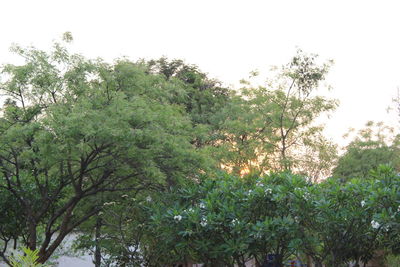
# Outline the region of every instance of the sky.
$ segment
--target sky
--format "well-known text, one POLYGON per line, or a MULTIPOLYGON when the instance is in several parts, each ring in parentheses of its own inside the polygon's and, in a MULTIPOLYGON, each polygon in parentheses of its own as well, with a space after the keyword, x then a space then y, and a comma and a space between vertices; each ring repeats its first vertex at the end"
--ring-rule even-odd
POLYGON ((198 65, 201 70, 229 85, 237 87, 240 79, 248 77, 248 72, 258 69, 263 75, 271 66, 286 64, 299 48, 310 53, 319 54, 322 60, 333 59, 335 63, 326 81, 333 89, 322 94, 340 100, 340 106, 329 119, 324 119, 326 136, 343 146, 346 142, 342 137, 350 127, 359 129, 369 120, 380 121, 398 127, 398 117, 396 112, 387 113, 387 108, 393 105, 392 100, 397 94, 397 89, 400 85, 400 37, 399 33, 400 19, 400 1, 316 0, 248 0, 244 1, 206 0, 149 0, 111 1, 39 0, 33 1, 3 0, 0 17, 2 27, 0 41, 0 64, 19 62, 8 50, 12 42, 24 46, 33 45, 42 49, 49 49, 53 40, 60 38, 63 32, 70 31, 75 39, 70 49, 90 58, 101 57, 110 62, 119 57, 126 56, 134 60, 141 58, 150 59, 164 56, 183 59, 188 63, 198 65))

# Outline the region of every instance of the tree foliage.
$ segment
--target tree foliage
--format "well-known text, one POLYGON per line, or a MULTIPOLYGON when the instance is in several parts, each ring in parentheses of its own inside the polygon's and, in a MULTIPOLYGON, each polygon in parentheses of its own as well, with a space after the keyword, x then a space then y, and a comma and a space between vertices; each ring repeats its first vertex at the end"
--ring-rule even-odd
POLYGON ((315 123, 316 119, 323 114, 333 111, 337 107, 337 102, 314 94, 324 79, 329 69, 330 63, 319 65, 316 60, 316 56, 306 54, 299 50, 297 54, 289 64, 283 66, 277 74, 275 79, 268 80, 267 86, 253 87, 250 83, 246 82, 239 95, 235 97, 229 106, 225 110, 225 118, 220 125, 221 133, 223 137, 218 145, 226 149, 218 151, 222 164, 231 168, 237 174, 244 170, 251 173, 263 173, 267 171, 290 170, 306 174, 315 178, 322 173, 327 174, 336 155, 336 147, 323 137, 322 132, 323 127, 315 123), (312 162, 321 164, 311 166, 312 162))
POLYGON ((399 136, 395 135, 393 128, 386 126, 381 122, 377 124, 371 121, 366 124, 365 129, 361 129, 347 147, 343 155, 338 160, 337 166, 334 169, 332 175, 345 180, 358 177, 369 177, 370 170, 376 169, 379 165, 384 164, 392 166, 399 171, 400 167, 399 154, 400 156, 399 136))
MULTIPOLYGON (((202 165, 202 158, 191 146, 193 135, 191 121, 181 107, 173 103, 173 99, 180 95, 179 89, 161 77, 147 74, 144 67, 125 61, 118 61, 113 66, 100 60, 88 60, 79 55, 70 54, 61 44, 56 43, 50 53, 33 48, 14 47, 14 51, 26 60, 22 66, 8 65, 3 67, 1 89, 6 98, 0 123, 0 161, 1 171, 0 188, 1 202, 5 205, 9 203, 14 210, 7 208, 4 214, 11 215, 1 220, 8 220, 0 233, 5 246, 13 239, 25 245, 32 250, 39 249, 39 262, 46 261, 67 235, 83 222, 98 213, 103 203, 98 201, 84 202, 101 193, 131 190, 148 190, 174 184, 194 174, 202 165)), ((4 249, 2 256, 6 257, 4 249)))
POLYGON ((178 59, 172 60, 163 57, 157 60, 151 60, 144 63, 147 68, 149 73, 157 74, 161 75, 184 91, 184 97, 175 102, 185 107, 185 110, 191 118, 192 123, 195 127, 196 131, 196 137, 193 141, 197 148, 201 148, 205 146, 212 145, 218 138, 218 123, 221 119, 221 113, 223 108, 230 103, 231 97, 231 90, 225 87, 217 80, 209 78, 206 73, 201 72, 198 67, 194 65, 188 65, 183 61, 178 59))

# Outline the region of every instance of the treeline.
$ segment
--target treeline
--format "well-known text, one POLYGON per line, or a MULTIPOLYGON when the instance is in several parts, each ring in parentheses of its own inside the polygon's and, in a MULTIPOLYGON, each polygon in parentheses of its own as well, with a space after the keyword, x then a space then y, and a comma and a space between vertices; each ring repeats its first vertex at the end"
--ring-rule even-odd
MULTIPOLYGON (((301 251, 321 262, 333 259, 322 253, 333 252, 333 247, 323 245, 326 240, 313 236, 312 228, 301 228, 301 221, 296 221, 290 207, 262 200, 256 205, 248 199, 242 203, 248 217, 232 217, 243 209, 235 203, 241 198, 230 197, 232 218, 225 218, 217 209, 213 212, 226 231, 231 231, 231 224, 223 225, 227 219, 259 223, 279 217, 281 225, 276 228, 288 234, 283 252, 271 251, 269 241, 253 251, 234 238, 227 238, 217 235, 221 229, 213 228, 207 234, 215 237, 208 245, 198 238, 200 232, 213 226, 213 217, 203 216, 199 222, 208 227, 177 229, 187 219, 178 206, 173 216, 167 212, 177 205, 190 208, 197 201, 214 192, 216 202, 203 205, 217 205, 226 198, 218 199, 218 191, 223 194, 222 184, 234 186, 249 188, 259 179, 276 195, 275 186, 282 186, 263 176, 267 173, 283 172, 288 182, 297 181, 299 188, 324 188, 314 183, 333 174, 332 183, 341 190, 349 185, 345 183, 361 173, 348 172, 365 149, 372 150, 373 159, 362 165, 362 178, 381 163, 396 165, 397 142, 387 143, 386 139, 375 140, 372 132, 363 139, 355 139, 346 154, 337 161, 337 146, 322 135, 323 125, 316 124, 316 119, 335 110, 338 101, 317 95, 317 90, 328 72, 331 62, 318 64, 317 57, 299 51, 290 62, 276 70, 276 76, 268 80, 265 86, 252 86, 249 81, 242 81, 243 89, 236 91, 225 87, 218 81, 210 78, 196 67, 179 60, 165 59, 132 61, 120 58, 111 64, 100 59, 90 60, 80 55, 69 53, 65 46, 73 37, 67 32, 62 43, 56 42, 50 52, 13 46, 13 51, 25 60, 24 65, 3 65, 0 87, 4 101, 0 121, 0 238, 2 247, 0 257, 9 264, 10 248, 17 249, 23 247, 38 251, 38 263, 46 262, 69 234, 76 231, 82 234, 78 247, 94 250, 96 266, 107 264, 122 266, 135 266, 145 263, 150 266, 158 266, 176 261, 197 260, 211 264, 218 259, 225 265, 242 262, 245 257, 254 256, 259 262, 264 254, 273 252, 285 258, 295 252, 301 251), (315 250, 297 250, 304 238, 313 238, 315 250), (161 206, 167 217, 162 217, 153 207, 161 206), (299 228, 304 230, 303 239, 297 236, 299 228), (204 250, 214 251, 212 255, 204 254, 204 250), (304 179, 288 173, 301 174, 304 179)), ((334 256, 334 262, 368 257, 354 252, 351 256, 334 256)), ((260 226, 260 235, 275 237, 267 226, 260 226)), ((311 219, 314 206, 303 212, 311 219)), ((297 191, 287 190, 288 196, 294 197, 297 191)), ((196 208, 198 216, 203 209, 196 208)), ((278 198, 285 199, 283 192, 278 198)), ((252 238, 243 233, 243 238, 252 238)))

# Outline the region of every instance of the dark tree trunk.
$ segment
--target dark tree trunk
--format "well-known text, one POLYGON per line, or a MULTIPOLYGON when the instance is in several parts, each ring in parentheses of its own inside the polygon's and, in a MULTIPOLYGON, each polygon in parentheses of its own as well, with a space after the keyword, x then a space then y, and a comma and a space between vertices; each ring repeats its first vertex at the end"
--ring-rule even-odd
POLYGON ((315 262, 315 267, 323 267, 323 265, 321 261, 317 260, 315 262))
POLYGON ((284 267, 283 259, 283 255, 281 254, 277 254, 276 257, 276 266, 279 267, 284 267))
POLYGON ((36 250, 37 237, 37 233, 36 229, 37 227, 35 222, 33 218, 31 218, 29 222, 28 228, 29 234, 27 246, 29 249, 33 251, 36 250))
POLYGON ((99 243, 101 236, 101 232, 102 220, 99 216, 96 221, 95 230, 95 250, 94 261, 95 267, 100 267, 101 265, 101 248, 99 243))

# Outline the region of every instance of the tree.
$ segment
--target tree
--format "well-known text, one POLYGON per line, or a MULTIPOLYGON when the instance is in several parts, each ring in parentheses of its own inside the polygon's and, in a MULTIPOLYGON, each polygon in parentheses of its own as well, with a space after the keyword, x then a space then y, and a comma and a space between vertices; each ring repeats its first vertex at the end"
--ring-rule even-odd
MULTIPOLYGON (((106 192, 136 191, 162 188, 164 184, 172 185, 180 179, 186 179, 202 166, 202 159, 194 150, 190 143, 192 138, 192 123, 180 106, 169 104, 169 98, 176 95, 165 80, 148 74, 141 66, 122 60, 112 66, 100 60, 92 61, 77 55, 71 55, 60 43, 55 43, 53 50, 49 53, 32 48, 25 49, 17 46, 12 49, 26 60, 22 66, 6 65, 2 70, 3 80, 0 85, 2 93, 7 97, 0 122, 0 202, 14 204, 2 207, 8 215, 16 211, 10 210, 18 206, 19 215, 7 219, 7 225, 1 227, 0 232, 4 247, 0 255, 7 260, 6 248, 10 241, 20 242, 32 250, 39 249, 38 262, 44 263, 69 233, 100 211, 104 205, 100 198, 90 202, 86 201, 106 192)), ((107 194, 112 199, 115 195, 107 194)))
POLYGON ((386 126, 382 123, 375 123, 371 121, 367 123, 365 128, 360 130, 346 148, 345 152, 338 160, 337 165, 334 169, 332 175, 345 181, 351 178, 361 177, 368 178, 370 170, 375 169, 382 164, 389 164, 399 171, 400 167, 399 156, 400 154, 399 137, 394 135, 394 131, 393 128, 386 126))
POLYGON ((323 127, 315 124, 315 120, 324 113, 328 113, 336 108, 338 102, 314 94, 319 85, 324 79, 330 67, 330 62, 321 65, 317 64, 315 55, 308 55, 299 50, 290 63, 281 68, 276 79, 269 80, 266 87, 252 87, 249 82, 244 82, 245 86, 231 104, 225 110, 226 118, 221 124, 220 131, 224 138, 218 143, 224 150, 218 151, 223 165, 233 168, 236 173, 243 171, 263 173, 270 170, 276 171, 281 170, 291 170, 309 175, 314 177, 321 172, 325 173, 331 169, 330 163, 336 154, 335 146, 323 137, 322 132, 323 127), (311 159, 305 157, 311 150, 313 155, 324 155, 324 158, 319 165, 307 166, 311 159))
MULTIPOLYGON (((180 60, 169 60, 163 58, 156 60, 132 62, 126 61, 119 62, 115 67, 117 87, 132 87, 144 94, 143 88, 146 88, 146 95, 172 105, 179 105, 190 120, 193 127, 191 143, 195 146, 198 152, 206 154, 203 150, 215 138, 212 133, 215 129, 214 117, 229 100, 228 89, 221 87, 218 81, 210 79, 195 66, 186 64, 180 60)), ((143 229, 141 234, 133 233, 134 229, 138 230, 137 226, 146 224, 141 218, 146 216, 140 205, 132 202, 123 201, 116 205, 103 207, 99 215, 88 221, 79 228, 81 232, 86 233, 77 241, 77 248, 86 249, 95 255, 95 265, 99 267, 102 261, 106 265, 109 260, 120 266, 128 262, 132 263, 134 257, 138 261, 139 254, 148 251, 143 255, 139 255, 144 259, 149 258, 158 258, 160 255, 145 247, 137 247, 148 237, 143 229), (100 249, 107 257, 101 257, 100 249), (126 220, 132 221, 127 227, 126 220), (130 235, 135 236, 131 239, 125 237, 130 235), (128 213, 134 209, 134 214, 128 213), (121 246, 114 246, 117 242, 121 246), (138 248, 134 250, 128 248, 138 248)), ((177 179, 172 183, 168 183, 168 188, 179 187, 186 183, 186 179, 177 179)), ((130 198, 140 199, 136 193, 125 193, 130 198)), ((107 200, 107 195, 101 195, 103 202, 107 200)), ((143 194, 153 194, 147 191, 143 194)))
POLYGON ((221 84, 218 80, 209 78, 207 74, 201 71, 197 66, 187 64, 183 61, 178 59, 172 60, 163 57, 157 60, 152 60, 142 63, 146 66, 149 73, 158 74, 164 77, 166 80, 171 82, 184 91, 183 97, 174 99, 173 103, 179 104, 184 106, 187 113, 190 115, 192 123, 196 129, 196 139, 192 141, 198 149, 208 145, 212 145, 217 138, 218 123, 221 119, 220 115, 221 111, 230 101, 232 92, 221 84))
MULTIPOLYGON (((86 222, 79 227, 80 234, 75 242, 75 249, 80 251, 84 250, 95 256, 94 259, 95 266, 142 266, 150 257, 154 259, 158 256, 152 254, 146 247, 148 237, 146 228, 149 222, 148 213, 145 208, 154 197, 149 196, 147 191, 139 192, 122 192, 119 197, 115 197, 110 201, 104 202, 102 209, 97 216, 86 222)), ((107 196, 102 199, 107 201, 107 196)))

